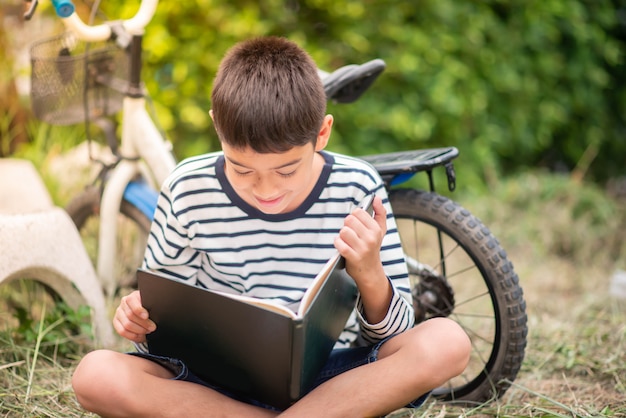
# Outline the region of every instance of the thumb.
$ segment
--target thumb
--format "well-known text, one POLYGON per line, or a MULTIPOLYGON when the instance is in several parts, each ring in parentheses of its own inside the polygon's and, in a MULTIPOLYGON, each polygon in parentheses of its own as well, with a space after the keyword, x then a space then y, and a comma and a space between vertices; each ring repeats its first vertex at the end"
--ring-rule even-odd
POLYGON ((382 202, 382 200, 379 196, 375 196, 373 203, 374 215, 374 220, 376 221, 383 232, 386 233, 386 217, 387 213, 385 208, 382 202))

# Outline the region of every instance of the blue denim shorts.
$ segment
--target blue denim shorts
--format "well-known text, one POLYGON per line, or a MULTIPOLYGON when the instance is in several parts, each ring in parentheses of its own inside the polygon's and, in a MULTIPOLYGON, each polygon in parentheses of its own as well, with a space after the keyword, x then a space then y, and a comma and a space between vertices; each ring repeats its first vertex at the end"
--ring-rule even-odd
MULTIPOLYGON (((331 353, 327 362, 318 375, 314 383, 309 391, 336 376, 351 369, 370 363, 375 362, 378 358, 378 353, 380 348, 384 342, 393 337, 392 336, 373 345, 353 348, 334 349, 331 353)), ((281 411, 270 405, 265 404, 253 399, 241 396, 225 389, 204 381, 192 372, 182 360, 172 358, 159 356, 149 353, 133 352, 129 354, 148 359, 157 363, 170 371, 175 375, 174 380, 180 380, 199 384, 217 391, 236 400, 276 411, 281 411)), ((422 405, 430 393, 426 393, 407 405, 406 408, 416 408, 422 405)))

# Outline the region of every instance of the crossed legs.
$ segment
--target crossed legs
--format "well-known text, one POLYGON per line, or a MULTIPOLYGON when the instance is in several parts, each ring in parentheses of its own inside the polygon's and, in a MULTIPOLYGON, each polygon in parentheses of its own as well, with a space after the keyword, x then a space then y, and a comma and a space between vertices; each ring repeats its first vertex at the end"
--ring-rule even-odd
MULTIPOLYGON (((364 417, 384 415, 403 406, 462 372, 469 361, 470 343, 466 334, 455 322, 442 318, 435 318, 425 322, 385 342, 380 349, 378 361, 350 370, 322 384, 282 414, 286 416, 364 417)), ((171 372, 150 360, 106 350, 97 350, 85 356, 75 371, 72 382, 78 400, 85 409, 106 417, 153 417, 184 416, 189 418, 197 416, 208 417, 230 416, 267 417, 277 416, 276 412, 236 401, 218 392, 198 384, 174 380, 171 372)))

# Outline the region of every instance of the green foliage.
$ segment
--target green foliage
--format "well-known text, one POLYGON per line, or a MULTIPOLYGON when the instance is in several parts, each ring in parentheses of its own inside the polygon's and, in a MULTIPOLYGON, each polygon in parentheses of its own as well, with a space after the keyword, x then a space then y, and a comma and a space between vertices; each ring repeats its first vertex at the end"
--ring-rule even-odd
POLYGON ((17 127, 13 123, 16 116, 16 113, 14 109, 7 109, 0 117, 0 156, 6 156, 10 155, 12 145, 14 141, 17 136, 17 127))
POLYGON ((67 358, 80 351, 81 344, 85 344, 85 338, 92 335, 91 313, 89 306, 81 306, 77 309, 73 309, 44 286, 30 280, 22 280, 3 286, 1 295, 3 300, 2 310, 11 315, 12 320, 3 320, 5 331, 11 331, 13 341, 19 345, 34 347, 45 356, 67 358))
POLYGON ((57 302, 51 310, 47 311, 43 319, 35 319, 27 307, 21 306, 16 306, 14 315, 20 324, 15 330, 15 340, 20 344, 35 344, 37 340, 41 340, 43 352, 49 355, 53 352, 66 355, 75 353, 77 348, 76 343, 71 337, 78 335, 91 335, 90 312, 89 306, 81 306, 78 310, 74 310, 63 302, 57 302), (40 335, 40 326, 49 331, 44 334, 40 335))
POLYGON ((54 203, 60 206, 64 206, 76 190, 68 190, 67 184, 62 184, 57 176, 50 172, 49 166, 51 162, 61 154, 69 150, 77 145, 84 140, 84 127, 79 125, 67 126, 56 126, 32 121, 26 127, 30 139, 30 143, 20 144, 16 149, 12 156, 14 158, 19 158, 27 160, 33 163, 41 177, 54 203))
MULTIPOLYGON (((541 166, 571 170, 575 168, 599 181, 623 173, 623 157, 626 153, 624 118, 626 103, 623 75, 625 28, 617 19, 624 6, 619 0, 577 1, 549 0, 476 1, 434 0, 390 2, 379 0, 269 0, 261 2, 249 0, 204 0, 188 2, 160 2, 156 17, 145 35, 147 88, 152 93, 161 124, 174 143, 179 158, 219 147, 208 116, 212 81, 222 55, 233 43, 253 36, 274 34, 289 37, 307 49, 322 68, 329 71, 343 65, 383 57, 389 68, 363 98, 351 105, 329 105, 337 120, 331 149, 358 155, 411 148, 456 145, 461 151, 462 164, 457 167, 463 184, 477 185, 525 167, 541 166)), ((136 4, 105 4, 111 16, 133 15, 136 4)))
POLYGON ((348 149, 355 154, 368 147, 384 151, 428 146, 455 145, 461 150, 462 163, 459 169, 463 182, 477 183, 525 167, 539 166, 574 168, 587 150, 598 156, 591 167, 597 178, 623 172, 622 166, 626 143, 622 141, 625 99, 618 71, 624 64, 624 43, 610 34, 617 26, 615 7, 608 1, 586 2, 542 1, 510 1, 464 2, 440 0, 399 3, 390 8, 387 2, 369 1, 360 15, 352 15, 349 7, 337 8, 345 11, 327 23, 334 34, 319 43, 320 47, 328 46, 331 54, 351 62, 377 57, 385 58, 389 69, 361 102, 342 108, 337 127, 342 139, 351 139, 348 149), (358 33, 362 42, 348 41, 345 33, 358 33))
MULTIPOLYGON (((269 16, 280 16, 283 6, 281 2, 273 1, 264 2, 242 1, 229 2, 216 0, 205 0, 190 2, 160 2, 156 15, 144 38, 146 87, 154 98, 154 105, 161 126, 173 141, 180 159, 193 154, 218 149, 219 143, 211 125, 209 114, 212 80, 221 59, 227 49, 240 40, 270 33, 272 24, 269 16)), ((121 12, 123 16, 131 16, 136 10, 136 3, 126 3, 121 12)), ((120 4, 109 4, 108 15, 120 16, 120 4)))

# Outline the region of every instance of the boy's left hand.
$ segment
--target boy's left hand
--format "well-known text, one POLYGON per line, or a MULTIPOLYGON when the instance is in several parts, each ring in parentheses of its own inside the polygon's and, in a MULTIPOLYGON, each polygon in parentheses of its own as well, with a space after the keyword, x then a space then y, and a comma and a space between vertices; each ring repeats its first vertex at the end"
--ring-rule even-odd
POLYGON ((380 197, 376 196, 373 202, 374 217, 370 216, 367 212, 362 209, 358 208, 345 218, 344 226, 340 231, 333 244, 346 261, 346 269, 348 273, 355 281, 361 293, 367 288, 380 286, 388 283, 382 265, 380 254, 382 241, 386 233, 386 212, 380 197))

